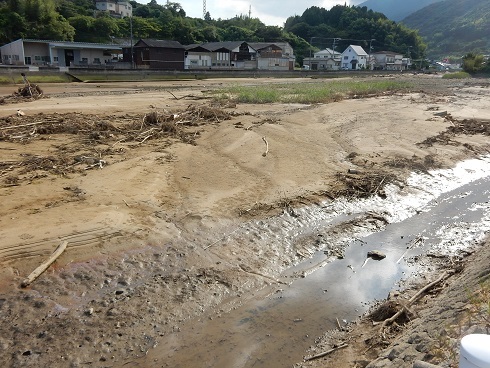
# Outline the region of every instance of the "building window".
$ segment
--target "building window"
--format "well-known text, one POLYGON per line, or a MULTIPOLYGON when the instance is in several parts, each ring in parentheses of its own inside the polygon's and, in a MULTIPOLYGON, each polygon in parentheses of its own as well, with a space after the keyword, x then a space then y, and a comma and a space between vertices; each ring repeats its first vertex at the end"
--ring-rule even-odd
POLYGON ((41 61, 41 56, 34 56, 34 60, 37 61, 41 61))
POLYGON ((58 57, 56 56, 54 57, 53 58, 54 62, 58 62, 58 57))

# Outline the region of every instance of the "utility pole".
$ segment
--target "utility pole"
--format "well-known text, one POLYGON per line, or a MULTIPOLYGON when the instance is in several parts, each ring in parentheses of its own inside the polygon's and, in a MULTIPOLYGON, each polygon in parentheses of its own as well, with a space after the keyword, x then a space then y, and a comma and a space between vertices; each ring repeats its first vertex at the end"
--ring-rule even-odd
POLYGON ((406 69, 409 69, 409 64, 411 64, 411 54, 410 50, 412 47, 413 46, 408 46, 407 53, 407 60, 406 69))
POLYGON ((336 42, 341 40, 341 38, 333 38, 333 43, 332 50, 334 51, 334 55, 335 53, 336 42))
POLYGON ((373 69, 371 67, 371 56, 372 46, 372 42, 376 40, 375 39, 371 39, 369 45, 368 60, 368 64, 369 70, 373 69))
POLYGON ((132 16, 130 16, 130 35, 131 53, 131 69, 135 68, 134 67, 134 58, 133 41, 133 29, 132 16))
POLYGON ((251 19, 251 5, 249 5, 249 19, 251 19))
POLYGON ((316 37, 311 37, 310 40, 309 60, 308 65, 309 65, 309 69, 311 70, 311 66, 312 50, 312 42, 314 38, 318 38, 316 37))

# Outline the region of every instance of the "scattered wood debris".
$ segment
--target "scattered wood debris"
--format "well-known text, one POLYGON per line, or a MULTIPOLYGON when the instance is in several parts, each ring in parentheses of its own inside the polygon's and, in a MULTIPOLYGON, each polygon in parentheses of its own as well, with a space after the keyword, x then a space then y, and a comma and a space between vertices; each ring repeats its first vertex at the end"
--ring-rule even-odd
POLYGON ((70 113, 64 114, 41 114, 20 116, 12 115, 0 119, 0 141, 25 144, 40 140, 50 140, 56 135, 65 135, 69 143, 58 146, 48 156, 27 154, 5 162, 0 162, 0 177, 6 186, 18 185, 24 181, 43 176, 47 173, 64 176, 70 173, 103 168, 110 163, 108 158, 114 155, 122 155, 125 150, 136 148, 151 141, 163 142, 168 145, 178 141, 195 145, 204 124, 218 124, 231 118, 232 114, 219 108, 197 105, 190 105, 185 110, 173 111, 155 111, 142 115, 105 116, 101 117, 91 114, 70 113))
POLYGON ((382 198, 386 198, 386 194, 384 189, 386 185, 393 183, 399 182, 395 174, 382 171, 374 171, 370 172, 365 172, 361 174, 337 173, 337 185, 335 189, 331 191, 335 196, 341 196, 353 198, 367 198, 373 196, 378 196, 382 198))
POLYGON ((419 146, 430 147, 435 144, 448 145, 459 145, 462 144, 453 140, 456 135, 475 135, 479 134, 489 136, 490 134, 490 121, 482 119, 467 119, 459 120, 449 115, 444 118, 452 124, 444 131, 435 136, 428 138, 422 142, 418 143, 419 146))

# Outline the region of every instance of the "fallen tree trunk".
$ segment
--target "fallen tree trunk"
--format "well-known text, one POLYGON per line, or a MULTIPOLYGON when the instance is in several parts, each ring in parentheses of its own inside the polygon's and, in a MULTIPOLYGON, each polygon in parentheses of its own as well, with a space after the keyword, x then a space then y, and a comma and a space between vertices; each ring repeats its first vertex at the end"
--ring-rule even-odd
POLYGON ((43 273, 59 256, 63 253, 66 248, 68 243, 67 241, 63 241, 55 250, 49 258, 48 260, 43 263, 32 272, 26 279, 22 281, 21 285, 22 287, 26 287, 29 285, 43 273))

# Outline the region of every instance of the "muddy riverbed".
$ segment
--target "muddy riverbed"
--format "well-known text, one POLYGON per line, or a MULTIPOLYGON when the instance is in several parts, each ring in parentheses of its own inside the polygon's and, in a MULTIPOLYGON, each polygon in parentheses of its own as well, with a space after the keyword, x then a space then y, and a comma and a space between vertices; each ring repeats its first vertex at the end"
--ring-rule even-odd
MULTIPOLYGON (((285 366, 298 363, 324 331, 349 326, 378 299, 385 298, 389 289, 410 286, 455 256, 460 257, 483 239, 488 221, 487 163, 490 92, 488 80, 446 81, 437 76, 409 76, 414 88, 411 92, 318 105, 246 105, 214 106, 204 91, 238 81, 221 80, 174 84, 61 85, 44 87, 48 99, 1 105, 0 175, 1 187, 0 226, 1 294, 0 298, 2 365, 16 367, 39 366, 197 366, 285 366), (173 135, 150 136, 151 126, 142 129, 150 113, 200 119, 173 135), (20 288, 21 281, 48 256, 63 239, 69 243, 67 249, 48 271, 27 288, 20 288), (364 262, 371 247, 386 253, 385 260, 364 262), (270 149, 265 157, 263 137, 267 137, 270 149), (359 190, 373 193, 359 201, 359 190), (469 160, 479 157, 481 166, 469 160)), ((311 79, 273 82, 310 83, 311 79)), ((267 80, 248 80, 241 83, 271 83, 267 80)))

